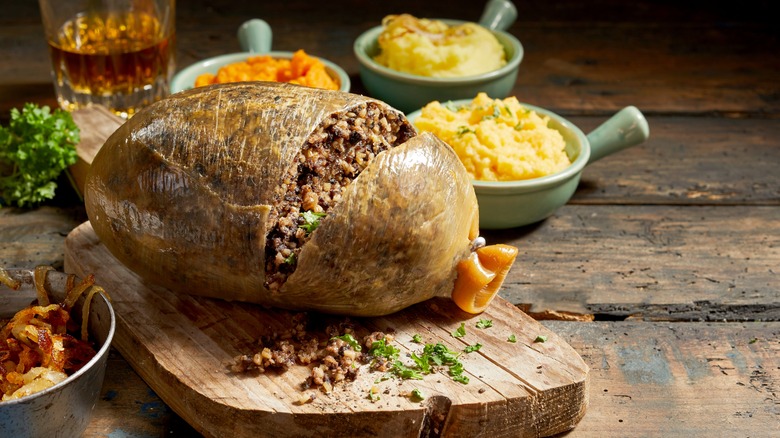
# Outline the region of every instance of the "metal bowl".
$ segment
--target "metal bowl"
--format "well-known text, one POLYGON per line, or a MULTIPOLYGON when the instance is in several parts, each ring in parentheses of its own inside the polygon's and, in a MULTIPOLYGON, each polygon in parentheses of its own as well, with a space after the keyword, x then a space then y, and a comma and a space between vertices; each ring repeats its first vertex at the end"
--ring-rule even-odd
MULTIPOLYGON (((62 382, 42 391, 17 399, 0 402, 0 437, 72 437, 81 436, 89 424, 93 410, 98 400, 104 378, 110 344, 115 332, 115 315, 109 301, 101 294, 94 294, 90 308, 88 328, 90 340, 94 340, 96 344, 96 354, 85 366, 62 382)), ((22 286, 17 290, 11 289, 0 283, 0 318, 10 318, 18 311, 27 306, 37 297, 33 280, 34 271, 23 269, 11 269, 7 271, 12 278, 21 282, 22 286)), ((52 270, 48 272, 44 283, 52 302, 61 302, 64 298, 68 274, 52 270)), ((80 309, 84 301, 82 296, 73 309, 80 309)))

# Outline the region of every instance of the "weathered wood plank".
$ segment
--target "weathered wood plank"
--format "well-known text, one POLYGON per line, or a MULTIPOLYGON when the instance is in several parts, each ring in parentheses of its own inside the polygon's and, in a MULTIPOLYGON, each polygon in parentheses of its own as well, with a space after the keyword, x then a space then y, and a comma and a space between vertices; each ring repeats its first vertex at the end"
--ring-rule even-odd
MULTIPOLYGON (((644 143, 604 158, 586 167, 579 186, 570 202, 577 204, 597 204, 738 205, 767 205, 780 206, 780 174, 777 169, 780 158, 780 124, 777 120, 761 119, 732 119, 649 116, 650 138, 644 143)), ((569 119, 587 133, 607 118, 589 117, 574 117, 569 119)))
MULTIPOLYGON (((693 320, 777 320, 779 298, 777 268, 780 264, 780 210, 776 207, 731 206, 725 209, 713 207, 718 204, 777 205, 780 195, 773 166, 780 161, 780 149, 773 144, 780 126, 768 120, 734 120, 650 118, 656 135, 647 143, 606 158, 585 170, 582 185, 569 205, 562 207, 555 216, 537 225, 512 230, 483 232, 490 242, 508 242, 521 248, 521 255, 506 282, 501 295, 514 304, 529 306, 531 313, 549 310, 601 315, 616 318, 635 317, 693 320), (754 142, 737 153, 729 153, 729 132, 744 132, 754 142), (705 140, 670 148, 669 143, 689 131, 692 138, 702 135, 705 140), (628 165, 647 169, 643 172, 624 173, 628 165), (711 204, 691 207, 673 204, 683 202, 711 204), (696 189, 689 189, 697 181, 705 181, 696 189), (636 206, 632 203, 674 205, 636 206), (611 208, 608 204, 629 204, 611 208), (658 166, 658 162, 669 163, 667 167, 658 166), (658 193, 663 184, 666 192, 658 193)), ((82 209, 61 211, 48 209, 27 211, 0 210, 2 215, 10 215, 2 234, 7 245, 0 249, 1 260, 62 266, 61 239, 85 217, 82 209), (16 239, 38 240, 38 246, 16 239)), ((105 129, 86 132, 80 150, 83 159, 88 160, 90 149, 98 147, 116 126, 98 109, 75 114, 81 126, 89 127, 92 113, 105 129)), ((575 119, 589 130, 600 122, 596 117, 575 119)))
MULTIPOLYGON (((590 405, 584 418, 567 437, 687 436, 734 436, 767 437, 780 433, 780 361, 780 323, 684 323, 610 322, 588 323, 546 321, 542 323, 568 341, 582 356, 591 369, 590 405)), ((140 437, 166 436, 171 438, 197 436, 191 428, 157 398, 124 361, 110 361, 101 397, 86 436, 108 436, 112 433, 140 437)))
POLYGON ((780 323, 676 323, 672 324, 627 322, 587 323, 548 321, 543 324, 563 337, 580 353, 591 368, 590 403, 588 412, 579 425, 566 437, 623 437, 627 436, 704 437, 770 437, 780 435, 780 323))
POLYGON ((84 433, 84 437, 123 437, 146 438, 165 436, 197 436, 196 432, 171 410, 148 386, 119 353, 112 349, 107 363, 105 379, 100 394, 100 398, 94 409, 92 420, 84 433))
POLYGON ((780 304, 780 207, 751 207, 603 206, 566 205, 556 215, 537 225, 517 229, 482 233, 489 242, 505 242, 518 246, 520 253, 504 284, 501 295, 514 304, 530 304, 533 313, 548 309, 591 314, 606 303, 630 313, 647 305, 687 305, 706 300, 716 304, 733 305, 760 304, 777 308, 780 304))
POLYGON ((61 271, 64 261, 64 244, 65 238, 70 231, 85 220, 86 214, 82 206, 63 208, 51 206, 43 206, 35 209, 21 209, 8 207, 0 208, 0 266, 6 268, 33 268, 39 265, 50 265, 61 271))
MULTIPOLYGON (((414 335, 421 335, 425 343, 442 343, 458 352, 467 345, 482 344, 478 355, 460 356, 471 380, 468 386, 437 375, 421 380, 393 381, 383 385, 383 396, 377 403, 365 397, 369 388, 380 383, 384 373, 372 374, 363 367, 353 381, 344 381, 325 394, 300 388, 311 372, 310 367, 293 365, 282 374, 270 372, 253 377, 248 374, 241 376, 229 372, 226 366, 237 354, 255 354, 258 339, 271 333, 283 333, 293 327, 290 312, 244 303, 228 302, 201 297, 177 295, 147 284, 112 257, 94 233, 88 222, 71 231, 66 241, 65 270, 83 276, 90 274, 110 293, 118 321, 114 345, 142 377, 182 416, 204 435, 220 437, 229 434, 261 436, 271 427, 280 429, 276 436, 302 436, 310 433, 364 436, 426 436, 427 424, 435 424, 442 436, 475 436, 481 433, 497 436, 550 436, 572 428, 586 411, 587 369, 578 354, 551 332, 508 303, 498 298, 482 315, 468 315, 457 310, 450 300, 428 301, 381 318, 350 318, 357 339, 376 331, 391 330, 395 337, 394 344, 408 355, 419 350, 420 345, 412 341, 414 335), (423 403, 410 403, 406 395, 416 387, 428 395, 423 403), (480 317, 494 321, 492 330, 480 330, 473 327, 480 317), (461 341, 450 335, 461 324, 470 327, 461 341), (312 402, 297 404, 304 391, 319 394, 312 402), (534 341, 540 334, 546 337, 544 344, 534 341), (516 336, 516 342, 508 342, 509 335, 516 336)), ((327 340, 325 335, 309 326, 309 333, 327 340)))
MULTIPOLYGON (((741 7, 670 3, 646 2, 606 2, 585 6, 572 2, 551 8, 544 2, 518 3, 519 19, 510 30, 525 46, 525 55, 514 92, 522 100, 565 114, 608 114, 632 103, 647 113, 672 113, 767 116, 776 117, 780 110, 780 85, 776 80, 776 72, 780 70, 780 42, 769 16, 770 2, 754 1, 741 7)), ((356 7, 350 2, 313 4, 309 2, 283 2, 265 5, 261 12, 250 3, 222 2, 180 2, 177 6, 177 61, 180 69, 203 58, 240 50, 235 38, 236 28, 245 20, 258 16, 267 20, 274 30, 274 50, 293 50, 301 48, 339 63, 352 77, 356 92, 364 92, 358 76, 358 63, 352 51, 353 40, 363 31, 378 24, 385 14, 408 12, 423 16, 441 16, 441 7, 434 2, 376 2, 369 13, 343 13, 356 7), (320 23, 329 23, 337 28, 323 30, 320 23)), ((50 84, 48 57, 37 8, 10 6, 2 8, 9 16, 0 22, 0 58, 15 60, 0 66, 0 117, 6 117, 8 109, 21 105, 28 95, 16 92, 16 86, 35 87, 50 84)), ((446 10, 448 17, 477 20, 484 5, 480 2, 449 2, 446 10)), ((37 88, 53 97, 53 88, 37 88)), ((45 95, 35 94, 36 98, 47 99, 45 95)))

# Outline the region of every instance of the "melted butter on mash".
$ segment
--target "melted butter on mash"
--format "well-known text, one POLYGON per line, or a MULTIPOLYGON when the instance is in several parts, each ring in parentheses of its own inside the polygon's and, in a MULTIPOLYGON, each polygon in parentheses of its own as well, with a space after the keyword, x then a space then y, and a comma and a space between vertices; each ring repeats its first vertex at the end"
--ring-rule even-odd
POLYGON ((420 19, 408 14, 386 16, 382 22, 384 29, 377 39, 381 52, 374 58, 376 62, 394 70, 416 75, 442 78, 461 77, 477 75, 498 69, 506 64, 506 55, 503 47, 492 33, 478 24, 469 22, 452 26, 438 20, 420 19))

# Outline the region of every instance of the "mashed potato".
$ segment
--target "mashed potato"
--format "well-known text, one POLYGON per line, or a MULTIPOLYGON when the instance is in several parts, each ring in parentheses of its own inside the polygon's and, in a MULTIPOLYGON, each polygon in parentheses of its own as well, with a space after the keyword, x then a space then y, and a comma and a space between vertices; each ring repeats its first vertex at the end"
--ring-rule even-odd
POLYGON ((572 163, 565 151, 565 142, 560 132, 547 126, 549 118, 523 107, 515 97, 503 99, 492 99, 484 93, 479 93, 468 106, 455 107, 450 103, 443 105, 437 101, 429 103, 421 111, 421 115, 413 122, 418 130, 431 132, 452 146, 460 158, 469 174, 476 180, 495 181, 521 180, 545 176, 564 169, 572 163))
POLYGON ((380 64, 397 71, 423 76, 445 78, 477 75, 498 69, 506 64, 506 56, 503 47, 491 32, 475 23, 466 23, 455 26, 449 26, 442 21, 416 18, 407 14, 386 16, 383 20, 384 31, 377 37, 381 53, 373 59, 380 64))

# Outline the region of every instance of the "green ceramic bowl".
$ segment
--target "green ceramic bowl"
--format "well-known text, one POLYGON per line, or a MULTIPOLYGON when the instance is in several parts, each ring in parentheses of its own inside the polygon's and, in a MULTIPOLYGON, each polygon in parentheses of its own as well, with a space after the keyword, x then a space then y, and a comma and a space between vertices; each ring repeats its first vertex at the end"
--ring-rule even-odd
MULTIPOLYGON (((193 88, 196 78, 203 73, 216 74, 220 68, 228 64, 246 61, 250 56, 267 55, 279 59, 291 59, 294 52, 271 51, 272 33, 270 26, 262 19, 252 19, 242 24, 238 30, 238 38, 240 46, 243 52, 223 55, 210 58, 197 62, 178 72, 171 81, 171 94, 193 88)), ((323 62, 329 75, 340 84, 340 91, 349 92, 351 85, 349 77, 343 69, 331 61, 322 58, 318 58, 323 62)))
MULTIPOLYGON (((586 135, 576 126, 564 118, 550 111, 531 105, 522 103, 525 107, 550 118, 549 126, 559 131, 566 142, 566 152, 572 162, 570 166, 557 173, 538 178, 514 181, 482 181, 472 180, 479 206, 480 228, 487 229, 506 229, 536 223, 552 215, 558 208, 567 203, 577 188, 582 171, 587 165, 616 152, 643 142, 649 137, 649 127, 644 116, 636 107, 630 106, 621 110, 593 131, 586 135)), ((419 110, 406 116, 413 122, 420 114, 419 110)), ((471 99, 452 102, 457 105, 468 105, 471 99)))
MULTIPOLYGON (((359 36, 353 46, 353 51, 360 64, 360 78, 369 95, 383 101, 404 112, 412 111, 434 100, 443 101, 473 98, 479 92, 484 92, 492 97, 501 98, 508 96, 511 92, 517 79, 519 65, 523 57, 523 47, 517 39, 506 31, 516 19, 516 10, 511 2, 506 0, 493 0, 488 2, 479 23, 492 31, 506 51, 507 64, 500 69, 479 75, 459 78, 434 78, 398 72, 379 64, 372 59, 380 52, 377 39, 383 28, 379 26, 370 29, 359 36)), ((463 23, 464 21, 443 19, 442 21, 450 25, 463 23)))

